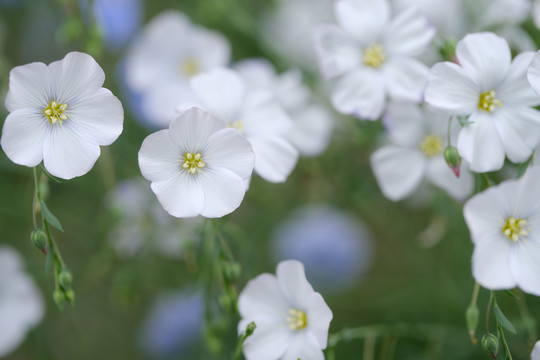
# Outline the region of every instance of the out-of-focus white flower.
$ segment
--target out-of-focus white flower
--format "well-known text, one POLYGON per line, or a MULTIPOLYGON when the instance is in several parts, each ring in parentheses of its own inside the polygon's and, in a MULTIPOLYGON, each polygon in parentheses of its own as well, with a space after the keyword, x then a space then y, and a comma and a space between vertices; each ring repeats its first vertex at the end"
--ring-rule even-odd
POLYGON ((109 145, 116 140, 122 131, 123 121, 123 110, 120 101, 108 90, 102 87, 105 77, 104 72, 91 56, 83 53, 71 52, 62 59, 47 65, 37 62, 13 68, 10 73, 10 83, 5 105, 10 113, 4 123, 1 140, 1 146, 8 157, 15 163, 30 167, 36 166, 43 160, 46 168, 52 175, 65 179, 69 179, 86 174, 93 166, 100 154, 100 145, 109 145))
POLYGON ((527 77, 530 84, 534 90, 539 96, 540 98, 540 51, 538 51, 533 56, 527 71, 527 77))
POLYGON ((143 250, 153 250, 164 256, 177 258, 182 255, 185 247, 190 243, 199 242, 198 232, 202 223, 201 218, 179 219, 173 218, 166 213, 144 181, 138 178, 137 180, 125 180, 119 183, 112 191, 107 198, 108 206, 117 221, 109 234, 109 238, 119 256, 126 258, 133 256, 143 250))
POLYGON ((139 164, 143 177, 152 182, 151 187, 164 209, 170 214, 176 217, 193 217, 199 215, 210 218, 221 217, 235 210, 243 199, 246 189, 245 183, 250 177, 253 170, 255 158, 251 145, 237 130, 226 128, 223 122, 205 111, 194 107, 178 115, 171 123, 169 129, 162 130, 150 135, 144 140, 139 153, 139 164))
POLYGON ((318 288, 336 291, 344 289, 358 283, 358 279, 364 274, 371 264, 373 252, 370 233, 364 224, 359 219, 328 205, 312 205, 298 209, 285 217, 286 220, 277 227, 272 236, 272 245, 276 260, 295 259, 303 263, 310 281, 318 288))
MULTIPOLYGON (((391 200, 398 201, 413 193, 425 179, 448 192, 451 196, 459 200, 463 200, 472 192, 474 185, 474 179, 466 165, 462 163, 462 170, 459 178, 456 177, 445 161, 443 152, 447 145, 448 116, 433 113, 420 107, 415 104, 394 102, 389 105, 384 117, 384 122, 387 128, 391 144, 384 146, 373 153, 371 157, 371 164, 378 183, 384 195, 391 200)), ((456 134, 459 127, 457 120, 453 122, 452 133, 456 134)))
POLYGON ((506 154, 511 161, 517 163, 525 161, 540 142, 540 112, 532 108, 540 103, 540 97, 536 94, 527 81, 527 69, 534 55, 531 51, 520 54, 512 61, 509 47, 506 40, 492 33, 478 33, 468 35, 457 44, 456 55, 460 65, 448 62, 440 63, 432 68, 426 90, 426 102, 437 110, 453 115, 466 117, 470 123, 464 126, 460 131, 457 144, 460 155, 471 164, 471 169, 478 172, 494 171, 502 167, 506 154))
POLYGON ((238 305, 239 312, 242 317, 237 330, 242 333, 250 322, 255 322, 256 328, 254 332, 244 343, 244 354, 247 360, 284 360, 297 359, 324 360, 322 349, 326 349, 329 326, 333 316, 331 311, 320 294, 314 291, 312 287, 306 279, 303 264, 295 260, 288 260, 277 264, 276 276, 266 273, 260 275, 249 282, 239 296, 238 305))
POLYGON ((190 294, 183 291, 178 292, 163 294, 157 298, 143 323, 141 330, 141 343, 146 352, 150 355, 157 358, 176 356, 180 355, 186 351, 190 344, 194 342, 202 336, 204 320, 204 313, 205 307, 203 295, 198 293, 190 294))
POLYGON ((475 245, 472 262, 472 268, 473 276, 479 284, 486 288, 495 290, 502 289, 510 289, 517 286, 525 292, 540 296, 540 225, 540 209, 538 205, 540 201, 540 168, 532 167, 519 180, 508 180, 497 186, 489 188, 471 198, 464 206, 464 216, 470 231, 472 240, 475 245))
POLYGON ((294 69, 278 75, 271 63, 264 59, 248 59, 235 64, 235 68, 244 81, 248 91, 253 90, 259 91, 264 90, 270 92, 276 100, 288 114, 292 122, 290 130, 286 132, 286 137, 289 141, 303 156, 317 156, 327 148, 333 130, 333 120, 328 110, 314 101, 309 88, 303 84, 301 71, 294 69))
POLYGON ((256 156, 255 165, 255 172, 269 182, 284 182, 295 167, 298 159, 298 152, 285 137, 291 126, 291 121, 285 112, 268 91, 256 90, 247 91, 243 80, 234 70, 219 68, 193 77, 190 82, 195 96, 192 101, 179 106, 180 111, 188 107, 197 106, 207 110, 212 114, 225 122, 226 126, 239 130, 252 145, 256 156))
POLYGON ((419 55, 427 48, 435 33, 435 29, 424 14, 415 8, 411 8, 391 18, 391 10, 387 0, 337 0, 335 4, 335 13, 339 26, 332 24, 320 24, 313 33, 321 72, 326 79, 337 79, 332 92, 332 103, 339 112, 346 114, 353 114, 363 119, 375 120, 380 117, 386 106, 387 96, 397 100, 421 102, 428 74, 428 68, 414 57, 419 55))
POLYGON ((123 47, 133 36, 140 25, 143 11, 143 5, 141 0, 96 0, 92 2, 93 10, 97 23, 102 31, 104 36, 105 41, 109 48, 118 50, 119 47, 123 47))
POLYGON ((281 0, 277 2, 275 10, 266 12, 262 20, 262 31, 261 38, 276 52, 294 66, 300 66, 312 70, 317 70, 313 61, 315 53, 311 39, 311 33, 312 27, 321 22, 332 20, 332 8, 333 0, 281 0))
POLYGON ((534 348, 531 354, 531 360, 540 360, 540 341, 537 341, 535 344, 534 348))
POLYGON ((146 117, 158 128, 167 127, 174 116, 174 110, 181 100, 190 96, 188 81, 192 76, 228 64, 230 57, 230 46, 227 40, 220 34, 192 24, 185 15, 177 11, 170 10, 158 15, 143 29, 142 33, 129 50, 126 56, 126 79, 129 86, 135 91, 143 94, 142 101, 142 107, 146 117))
POLYGON ((24 272, 22 260, 17 252, 13 248, 1 244, 0 249, 0 357, 6 356, 14 350, 22 343, 26 336, 27 332, 37 325, 42 319, 44 315, 44 303, 40 292, 31 278, 24 272))

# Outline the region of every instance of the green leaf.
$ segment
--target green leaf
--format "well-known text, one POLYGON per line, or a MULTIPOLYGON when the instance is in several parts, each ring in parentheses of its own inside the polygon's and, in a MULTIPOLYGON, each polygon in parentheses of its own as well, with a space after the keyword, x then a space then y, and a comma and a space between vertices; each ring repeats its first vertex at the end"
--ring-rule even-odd
POLYGON ((44 202, 40 202, 42 215, 49 224, 59 230, 63 232, 64 231, 59 221, 52 213, 48 208, 44 202))
POLYGON ((47 255, 45 265, 45 273, 47 274, 52 265, 54 257, 54 251, 53 251, 49 248, 47 252, 47 255))
POLYGON ((517 333, 514 327, 511 322, 507 319, 500 309, 498 305, 495 305, 494 309, 494 313, 497 320, 503 327, 512 333, 515 334, 517 333))
POLYGON ((509 296, 515 299, 520 299, 520 297, 512 292, 508 290, 504 290, 505 293, 509 296))
POLYGON ((534 156, 534 151, 533 154, 529 157, 527 161, 519 165, 517 178, 518 177, 519 179, 526 171, 531 164, 532 164, 534 156))
POLYGON ((49 173, 43 165, 40 165, 42 171, 48 178, 54 182, 59 183, 61 183, 61 181, 49 173))

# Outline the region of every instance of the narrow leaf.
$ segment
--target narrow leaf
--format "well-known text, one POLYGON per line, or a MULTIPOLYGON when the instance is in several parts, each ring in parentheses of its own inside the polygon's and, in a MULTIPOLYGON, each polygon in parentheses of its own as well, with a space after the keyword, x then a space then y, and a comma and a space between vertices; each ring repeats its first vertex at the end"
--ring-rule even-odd
POLYGON ((507 319, 500 309, 498 305, 497 304, 494 308, 494 313, 497 320, 503 327, 509 331, 514 334, 516 334, 516 331, 514 327, 511 322, 507 319))
POLYGON ((534 155, 534 151, 533 154, 529 157, 527 161, 519 165, 517 178, 518 177, 519 179, 526 171, 531 164, 532 166, 534 155))
POLYGON ((515 299, 518 299, 519 301, 520 297, 519 296, 508 290, 504 290, 505 293, 509 296, 515 299))
POLYGON ((43 173, 51 180, 54 182, 59 183, 61 183, 61 181, 49 173, 43 165, 40 165, 41 168, 43 173))
POLYGON ((41 211, 45 219, 50 225, 63 232, 64 231, 59 221, 52 213, 48 208, 44 202, 40 202, 41 207, 41 211))

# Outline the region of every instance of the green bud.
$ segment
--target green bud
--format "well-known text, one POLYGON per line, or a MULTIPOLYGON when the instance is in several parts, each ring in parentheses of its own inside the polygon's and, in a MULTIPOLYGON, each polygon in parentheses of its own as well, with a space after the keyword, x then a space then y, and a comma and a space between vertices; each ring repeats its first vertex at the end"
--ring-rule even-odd
POLYGON ((65 302, 65 296, 63 291, 59 289, 55 289, 53 293, 53 299, 56 304, 60 310, 64 310, 63 309, 65 302))
POLYGON ((75 294, 73 290, 71 289, 64 293, 65 297, 65 298, 70 304, 70 305, 74 306, 75 302, 75 294))
POLYGON ((58 277, 58 280, 60 285, 64 291, 68 291, 71 287, 72 281, 72 276, 70 271, 66 269, 63 269, 60 273, 58 277))
POLYGON ((256 326, 255 322, 252 322, 247 325, 245 333, 245 338, 246 338, 252 335, 256 328, 256 326))
POLYGON ((46 254, 47 252, 47 238, 45 233, 41 230, 35 230, 31 232, 31 234, 30 239, 34 246, 36 246, 42 253, 46 254))
POLYGON ((481 342, 483 347, 490 356, 495 359, 497 358, 499 347, 499 342, 496 336, 490 333, 488 334, 483 336, 481 342))
POLYGON ((242 272, 242 268, 240 264, 236 261, 232 261, 225 264, 224 265, 224 274, 228 281, 232 283, 233 282, 237 281, 240 276, 242 272))
POLYGON ((479 310, 476 304, 472 304, 467 308, 466 315, 466 320, 467 328, 473 344, 476 344, 477 342, 475 338, 475 332, 478 325, 479 319, 479 310))
POLYGON ((229 311, 233 308, 233 302, 231 298, 227 293, 223 293, 219 298, 218 301, 220 305, 224 310, 229 311))
POLYGON ((444 157, 448 165, 453 172, 458 179, 460 175, 460 173, 461 157, 458 152, 457 148, 453 146, 447 146, 444 151, 444 157))

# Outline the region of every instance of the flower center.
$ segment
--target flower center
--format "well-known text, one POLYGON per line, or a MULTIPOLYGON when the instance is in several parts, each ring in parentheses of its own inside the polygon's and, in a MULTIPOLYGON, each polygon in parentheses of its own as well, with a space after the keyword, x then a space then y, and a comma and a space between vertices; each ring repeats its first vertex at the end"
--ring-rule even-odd
POLYGON ((202 160, 201 153, 196 153, 194 154, 189 152, 184 154, 184 161, 182 166, 188 173, 193 174, 197 173, 198 171, 200 174, 201 170, 200 169, 205 167, 206 165, 202 160))
POLYGON ((525 240, 525 236, 528 235, 528 231, 524 228, 528 221, 524 219, 517 219, 513 217, 509 217, 506 221, 505 225, 503 226, 502 231, 511 241, 516 242, 520 240, 525 240))
POLYGON ((427 134, 420 144, 420 148, 425 155, 429 157, 433 157, 441 154, 443 150, 444 142, 443 138, 440 136, 431 134, 427 134))
POLYGON ((56 124, 57 122, 61 124, 64 121, 70 116, 64 113, 65 109, 66 111, 67 105, 65 104, 61 104, 57 103, 54 99, 49 104, 43 111, 44 115, 46 116, 51 124, 56 124))
POLYGON ((496 92, 493 90, 483 93, 480 94, 478 106, 479 109, 482 110, 489 112, 493 112, 495 110, 495 106, 499 106, 502 107, 503 105, 500 99, 496 98, 496 92))
POLYGON ((305 312, 297 309, 292 308, 290 309, 289 309, 287 314, 286 321, 288 328, 292 330, 301 330, 307 327, 307 316, 305 312))
POLYGON ((367 66, 375 68, 379 68, 386 60, 386 54, 384 50, 383 46, 377 43, 374 43, 364 49, 363 56, 363 63, 367 66))
POLYGON ((238 131, 243 134, 244 132, 244 123, 240 120, 235 120, 237 121, 233 121, 228 127, 229 127, 238 131))
POLYGON ((198 73, 199 73, 199 67, 198 63, 195 59, 191 58, 187 58, 181 63, 180 67, 180 71, 184 74, 190 77, 198 73))

